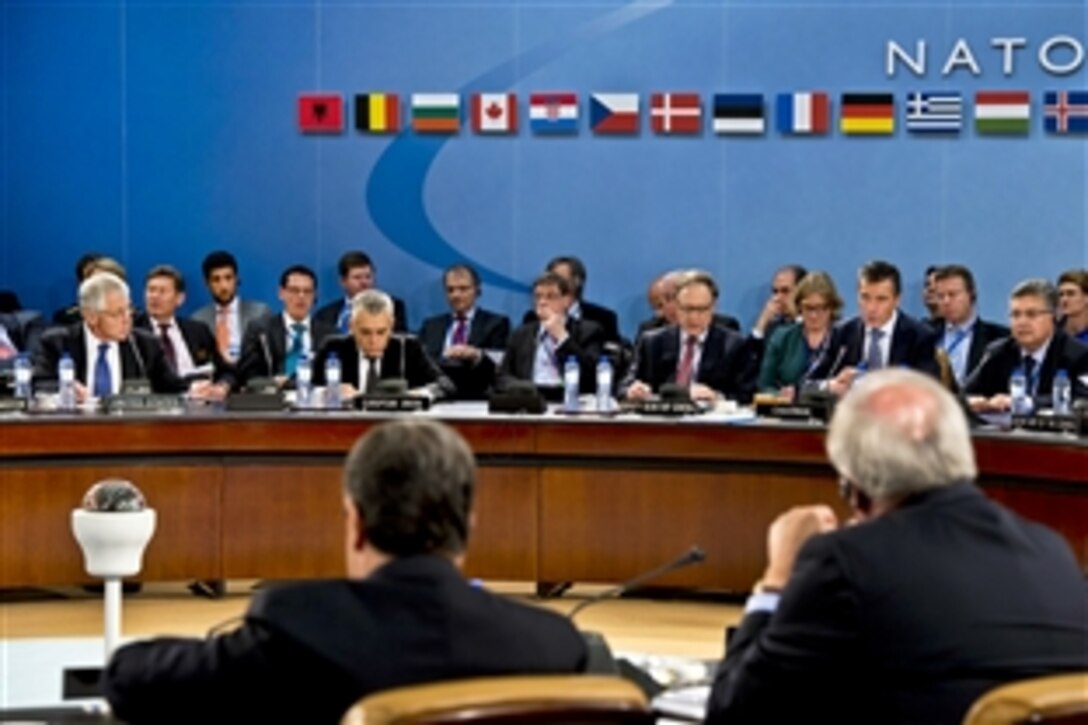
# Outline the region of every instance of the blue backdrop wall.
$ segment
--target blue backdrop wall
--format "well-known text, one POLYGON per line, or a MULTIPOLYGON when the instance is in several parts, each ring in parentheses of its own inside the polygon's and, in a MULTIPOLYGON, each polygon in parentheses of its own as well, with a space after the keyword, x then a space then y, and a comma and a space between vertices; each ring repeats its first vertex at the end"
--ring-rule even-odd
POLYGON ((722 281, 722 307, 750 323, 762 303, 773 268, 794 261, 830 271, 849 293, 857 264, 871 257, 889 258, 905 270, 907 310, 918 312, 922 268, 933 262, 964 261, 981 277, 983 313, 1001 317, 1007 290, 1021 278, 1088 264, 1088 148, 1084 136, 1056 137, 1043 132, 1043 91, 1088 89, 1088 69, 1076 56, 1088 37, 1088 11, 1083 0, 1044 2, 795 2, 413 1, 9 2, 2 8, 2 242, 0 287, 17 289, 26 306, 51 310, 73 299, 72 264, 89 248, 118 257, 138 280, 153 263, 174 262, 191 280, 189 311, 208 299, 199 279, 199 260, 210 250, 226 246, 241 259, 244 294, 274 301, 279 270, 297 261, 318 269, 323 300, 336 293, 335 260, 347 248, 363 248, 376 258, 381 286, 407 298, 412 327, 442 307, 438 270, 458 258, 486 267, 485 305, 519 315, 529 302, 524 287, 552 254, 578 253, 590 267, 588 298, 617 307, 627 332, 645 315, 644 284, 662 269, 698 264, 722 281), (315 89, 351 94, 370 91, 413 92, 461 92, 490 91, 518 93, 521 128, 508 137, 477 136, 466 125, 453 137, 363 135, 348 127, 340 135, 306 136, 298 131, 297 97, 315 89), (891 136, 791 138, 774 131, 774 93, 815 89, 830 92, 836 125, 841 92, 894 92, 897 128, 891 136), (764 93, 770 128, 759 137, 716 136, 708 128, 694 138, 660 136, 649 131, 649 93, 694 90, 707 99, 720 91, 764 93), (903 128, 903 100, 910 90, 961 90, 965 101, 963 131, 941 139, 910 134, 903 128), (972 97, 978 90, 1030 90, 1032 123, 1025 137, 984 137, 972 128, 972 97), (541 89, 578 92, 583 116, 575 136, 544 139, 528 130, 527 94, 541 89), (600 91, 641 93, 641 133, 631 137, 594 136, 585 118, 588 94, 600 91), (889 40, 913 52, 921 39, 928 51, 925 73, 885 66, 889 40), (941 72, 958 39, 964 39, 979 68, 941 72), (994 37, 1022 37, 1008 74, 994 37), (1072 71, 1055 75, 1037 57, 1047 40, 1061 36, 1046 61, 1072 71))

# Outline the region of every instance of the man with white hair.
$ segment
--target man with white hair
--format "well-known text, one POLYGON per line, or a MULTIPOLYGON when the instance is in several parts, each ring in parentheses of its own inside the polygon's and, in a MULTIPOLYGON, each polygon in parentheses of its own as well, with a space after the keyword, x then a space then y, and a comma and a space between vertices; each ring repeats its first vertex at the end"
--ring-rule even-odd
POLYGON ((797 507, 778 517, 768 533, 768 565, 747 604, 745 617, 731 640, 708 701, 708 722, 783 722, 831 720, 837 723, 959 723, 973 701, 988 689, 1011 680, 1088 668, 1088 589, 1068 543, 1050 529, 1022 519, 987 498, 975 484, 977 468, 965 418, 955 399, 934 380, 907 369, 889 369, 864 376, 837 406, 827 440, 828 456, 841 478, 842 493, 854 516, 853 524, 839 529, 830 506, 797 507))
POLYGON ((392 297, 378 290, 370 289, 358 294, 352 301, 348 335, 329 337, 314 360, 313 379, 316 385, 326 384, 324 368, 330 354, 335 353, 341 362, 343 394, 350 397, 358 392, 374 393, 382 379, 404 379, 409 388, 423 392, 436 400, 455 393, 454 385, 429 356, 416 337, 404 336, 391 340, 395 324, 395 307, 392 297))
POLYGON ((129 286, 120 277, 108 272, 99 272, 87 278, 78 288, 81 322, 48 330, 42 337, 40 346, 34 358, 34 374, 36 379, 57 380, 59 362, 65 353, 71 356, 75 370, 77 401, 83 401, 89 397, 100 398, 119 393, 125 380, 146 378, 155 393, 179 393, 188 390, 193 397, 220 399, 227 393, 226 388, 203 380, 188 384, 177 375, 166 360, 162 346, 153 334, 141 329, 133 329, 129 286))

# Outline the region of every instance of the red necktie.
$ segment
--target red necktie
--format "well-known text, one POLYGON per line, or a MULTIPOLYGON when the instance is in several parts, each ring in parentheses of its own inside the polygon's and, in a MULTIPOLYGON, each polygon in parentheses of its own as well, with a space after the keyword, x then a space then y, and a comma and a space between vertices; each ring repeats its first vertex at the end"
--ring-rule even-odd
POLYGON ((466 317, 462 314, 458 314, 456 320, 457 320, 451 340, 451 345, 463 345, 467 343, 467 330, 466 317))
POLYGON ((173 342, 169 336, 170 325, 166 324, 160 324, 160 338, 164 352, 167 361, 175 372, 177 371, 177 360, 176 351, 173 342))
POLYGON ((677 370, 676 383, 681 386, 688 386, 692 383, 694 358, 697 341, 697 337, 693 335, 689 335, 685 341, 685 346, 682 358, 679 366, 677 370))

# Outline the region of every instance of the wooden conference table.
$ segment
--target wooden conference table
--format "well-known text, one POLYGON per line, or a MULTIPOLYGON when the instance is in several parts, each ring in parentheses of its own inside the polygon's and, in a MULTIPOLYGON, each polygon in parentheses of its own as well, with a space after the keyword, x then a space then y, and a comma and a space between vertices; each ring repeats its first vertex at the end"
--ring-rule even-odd
MULTIPOLYGON (((769 423, 731 425, 706 417, 683 421, 637 418, 493 417, 455 405, 427 412, 454 425, 471 444, 479 459, 478 524, 471 541, 467 570, 472 577, 539 582, 617 582, 664 563, 695 543, 706 549, 707 562, 666 576, 656 584, 745 592, 762 571, 766 528, 775 515, 790 506, 823 501, 843 512, 823 449, 823 427, 769 423)), ((0 588, 70 584, 85 581, 80 554, 69 530, 69 513, 92 483, 109 476, 129 479, 140 487, 159 516, 159 527, 146 555, 143 580, 337 577, 344 569, 339 467, 355 438, 384 418, 366 415, 204 413, 179 416, 11 416, 0 419, 0 588)), ((978 433, 975 438, 982 483, 990 495, 1028 517, 1046 523, 1066 536, 1082 563, 1088 563, 1088 444, 1071 438, 1021 433, 978 433)))

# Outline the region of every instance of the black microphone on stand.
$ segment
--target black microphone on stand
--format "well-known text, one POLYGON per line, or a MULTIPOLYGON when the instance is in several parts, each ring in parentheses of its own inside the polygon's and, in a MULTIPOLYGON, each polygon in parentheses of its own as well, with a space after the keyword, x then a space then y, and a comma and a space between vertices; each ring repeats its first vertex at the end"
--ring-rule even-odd
POLYGON ((137 363, 140 378, 147 378, 146 365, 133 336, 130 331, 127 339, 137 363))
POLYGON ((262 352, 268 372, 268 376, 270 377, 274 376, 275 372, 269 347, 266 333, 262 332, 259 335, 259 341, 261 345, 262 352))
POLYGON ((592 605, 605 599, 618 596, 635 589, 650 581, 687 566, 703 562, 706 558, 706 554, 700 547, 696 545, 674 560, 647 572, 643 573, 616 586, 599 593, 582 602, 567 615, 569 619, 573 619, 579 612, 592 605))

